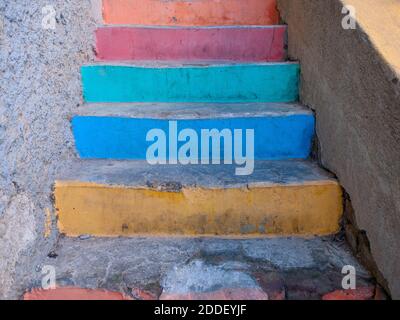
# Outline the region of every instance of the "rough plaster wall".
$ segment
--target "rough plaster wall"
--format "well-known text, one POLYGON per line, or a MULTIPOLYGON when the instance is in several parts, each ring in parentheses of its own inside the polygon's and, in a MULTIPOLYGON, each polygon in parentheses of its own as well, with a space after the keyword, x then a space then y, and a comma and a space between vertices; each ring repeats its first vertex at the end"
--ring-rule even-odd
MULTIPOLYGON (((319 140, 322 164, 335 173, 346 190, 350 195, 355 212, 358 228, 365 230, 370 242, 372 254, 381 272, 388 282, 393 298, 400 298, 400 138, 400 75, 385 61, 371 42, 367 34, 358 26, 357 30, 345 30, 341 27, 342 15, 342 3, 338 0, 278 0, 283 19, 289 24, 289 54, 291 58, 300 60, 302 69, 301 100, 316 110, 317 124, 317 132, 319 140)), ((373 1, 367 0, 369 4, 374 5, 373 1)), ((380 9, 372 7, 375 12, 380 9)), ((367 3, 359 1, 360 5, 367 3)), ((391 23, 385 20, 381 23, 391 23)))
POLYGON ((51 187, 58 173, 74 156, 73 142, 68 115, 77 107, 82 104, 79 66, 93 58, 93 32, 95 25, 92 3, 88 0, 0 0, 0 131, 0 298, 17 298, 25 287, 39 280, 40 274, 37 264, 51 249, 54 244, 55 234, 45 240, 44 233, 46 207, 52 210, 51 187), (42 30, 42 8, 47 5, 52 5, 56 11, 56 30, 42 30))

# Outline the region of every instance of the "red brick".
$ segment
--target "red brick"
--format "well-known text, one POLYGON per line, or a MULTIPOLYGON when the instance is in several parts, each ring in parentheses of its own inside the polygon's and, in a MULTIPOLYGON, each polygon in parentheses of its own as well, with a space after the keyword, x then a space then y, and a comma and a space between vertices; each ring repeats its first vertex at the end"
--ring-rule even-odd
POLYGON ((31 291, 24 294, 23 299, 26 300, 132 300, 131 298, 119 292, 115 292, 99 289, 94 290, 90 289, 79 288, 73 287, 65 287, 59 288, 46 290, 42 289, 34 289, 31 291))
POLYGON ((354 290, 338 290, 327 294, 323 296, 322 300, 369 300, 374 298, 375 292, 375 288, 373 287, 361 287, 363 288, 358 288, 354 290))

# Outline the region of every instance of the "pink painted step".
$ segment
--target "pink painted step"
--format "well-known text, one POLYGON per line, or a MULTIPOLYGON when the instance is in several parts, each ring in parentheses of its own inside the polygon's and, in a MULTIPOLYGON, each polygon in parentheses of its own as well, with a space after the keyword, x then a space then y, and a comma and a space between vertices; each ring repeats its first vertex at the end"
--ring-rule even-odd
POLYGON ((280 26, 208 27, 102 27, 96 30, 97 44, 97 58, 102 61, 131 60, 198 61, 248 61, 279 62, 285 60, 285 42, 286 26, 280 26))

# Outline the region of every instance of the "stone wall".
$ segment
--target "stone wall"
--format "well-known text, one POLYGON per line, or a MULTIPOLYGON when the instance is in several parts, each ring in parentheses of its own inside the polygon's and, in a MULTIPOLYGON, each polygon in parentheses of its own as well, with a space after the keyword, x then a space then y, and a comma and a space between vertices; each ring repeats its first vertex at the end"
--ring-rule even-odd
MULTIPOLYGON (((24 288, 40 277, 39 261, 52 250, 56 236, 45 229, 46 221, 54 223, 54 216, 51 196, 51 189, 58 172, 74 157, 73 142, 68 115, 73 110, 82 104, 80 74, 79 69, 82 64, 91 60, 93 53, 93 31, 96 24, 92 12, 93 8, 90 0, 13 0, 0 0, 0 248, 0 298, 18 298, 24 288), (44 29, 42 25, 43 18, 52 18, 51 11, 41 12, 48 4, 54 7, 56 20, 55 29, 44 29)), ((48 26, 49 19, 44 19, 44 25, 48 26)))
MULTIPOLYGON (((349 195, 355 218, 349 218, 362 235, 369 239, 369 247, 378 268, 374 271, 380 281, 391 293, 394 298, 400 298, 400 112, 400 33, 400 13, 399 2, 391 0, 381 1, 379 5, 373 0, 356 0, 351 2, 355 8, 358 21, 356 30, 345 30, 342 26, 342 19, 346 16, 342 13, 343 3, 339 0, 278 0, 283 20, 289 25, 289 57, 300 61, 302 70, 301 101, 316 111, 320 160, 323 166, 335 173, 349 195)), ((356 237, 352 242, 356 247, 360 245, 356 237)))

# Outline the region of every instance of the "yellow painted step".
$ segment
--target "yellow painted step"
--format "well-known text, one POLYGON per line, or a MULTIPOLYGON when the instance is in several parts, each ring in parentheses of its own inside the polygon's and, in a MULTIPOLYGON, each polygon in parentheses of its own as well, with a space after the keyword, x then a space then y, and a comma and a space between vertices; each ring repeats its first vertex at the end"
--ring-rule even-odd
POLYGON ((55 182, 55 202, 60 232, 72 237, 87 234, 98 236, 127 236, 146 235, 155 236, 172 235, 195 236, 231 236, 235 237, 273 235, 323 235, 335 233, 339 230, 339 221, 342 214, 342 192, 337 182, 314 164, 306 161, 256 161, 253 176, 235 176, 235 165, 217 165, 187 166, 175 165, 151 166, 141 161, 114 161, 90 160, 77 162, 61 180, 55 182))

